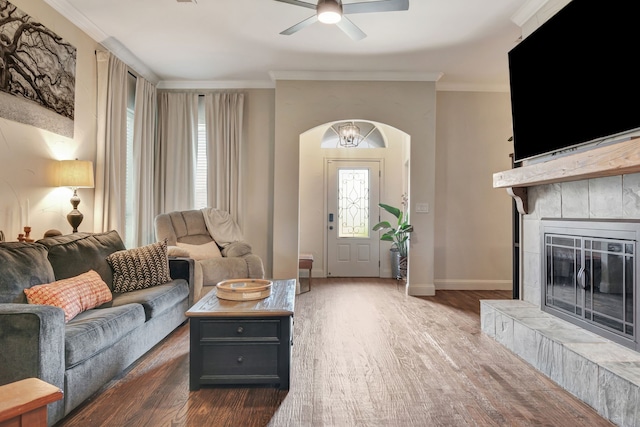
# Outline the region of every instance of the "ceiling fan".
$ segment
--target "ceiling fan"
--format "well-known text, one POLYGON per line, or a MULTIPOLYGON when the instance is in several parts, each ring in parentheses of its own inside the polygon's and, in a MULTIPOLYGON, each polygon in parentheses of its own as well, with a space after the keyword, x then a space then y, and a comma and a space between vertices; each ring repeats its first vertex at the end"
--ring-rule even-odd
POLYGON ((382 0, 343 4, 341 0, 318 0, 317 5, 298 0, 275 0, 277 1, 316 10, 316 14, 279 33, 285 35, 290 35, 318 21, 328 24, 334 24, 349 36, 352 40, 360 40, 366 37, 366 34, 344 15, 351 14, 396 11, 403 11, 409 9, 409 0, 382 0))

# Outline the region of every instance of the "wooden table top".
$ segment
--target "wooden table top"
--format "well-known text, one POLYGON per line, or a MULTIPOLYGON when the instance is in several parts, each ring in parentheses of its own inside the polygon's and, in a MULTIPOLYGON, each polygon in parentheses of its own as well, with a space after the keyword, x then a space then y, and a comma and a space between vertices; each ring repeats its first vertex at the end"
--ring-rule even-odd
POLYGON ((0 421, 5 421, 63 398, 63 392, 57 387, 41 380, 37 378, 29 378, 11 383, 0 387, 0 421))
POLYGON ((272 280, 273 283, 270 296, 262 299, 245 301, 238 301, 219 299, 215 289, 209 292, 184 314, 188 317, 244 317, 285 316, 292 315, 294 311, 295 294, 296 286, 296 279, 288 279, 286 280, 272 280))

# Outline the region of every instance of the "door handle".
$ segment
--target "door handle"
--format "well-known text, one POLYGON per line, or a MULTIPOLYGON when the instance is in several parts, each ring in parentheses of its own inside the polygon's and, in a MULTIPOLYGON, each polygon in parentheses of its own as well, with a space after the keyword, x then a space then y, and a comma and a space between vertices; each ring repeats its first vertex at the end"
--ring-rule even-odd
POLYGON ((334 220, 334 215, 333 213, 329 213, 329 222, 333 222, 334 220))
POLYGON ((577 282, 578 284, 583 290, 586 289, 585 267, 581 267, 577 275, 577 282))

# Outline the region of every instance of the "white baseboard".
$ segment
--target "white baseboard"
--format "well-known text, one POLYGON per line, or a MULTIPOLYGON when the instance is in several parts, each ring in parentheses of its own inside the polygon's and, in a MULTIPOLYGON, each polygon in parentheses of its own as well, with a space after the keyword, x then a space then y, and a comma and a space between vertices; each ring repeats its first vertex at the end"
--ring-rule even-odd
POLYGON ((436 279, 434 281, 436 290, 512 290, 512 280, 471 280, 449 279, 436 279))
POLYGON ((414 284, 410 283, 409 285, 408 294, 412 296, 435 296, 436 292, 436 287, 432 284, 414 284))

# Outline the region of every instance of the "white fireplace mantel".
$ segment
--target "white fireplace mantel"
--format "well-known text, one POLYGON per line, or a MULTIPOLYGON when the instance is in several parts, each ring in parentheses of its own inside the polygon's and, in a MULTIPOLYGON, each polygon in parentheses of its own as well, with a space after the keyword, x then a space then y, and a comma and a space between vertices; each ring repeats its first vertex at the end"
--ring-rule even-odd
POLYGON ((510 195, 517 201, 518 209, 522 215, 527 213, 526 200, 526 187, 555 183, 581 180, 634 173, 640 172, 640 138, 634 138, 629 140, 569 155, 541 163, 533 164, 495 173, 493 177, 493 188, 506 188, 510 195))

